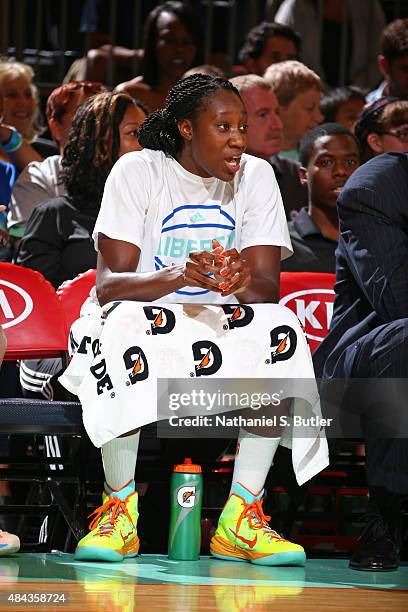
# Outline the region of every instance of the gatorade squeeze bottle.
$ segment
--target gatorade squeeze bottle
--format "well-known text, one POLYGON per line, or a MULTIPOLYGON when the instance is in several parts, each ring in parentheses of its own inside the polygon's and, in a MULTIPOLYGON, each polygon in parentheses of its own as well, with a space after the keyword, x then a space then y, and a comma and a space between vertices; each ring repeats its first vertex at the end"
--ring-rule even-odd
POLYGON ((171 507, 168 552, 169 558, 175 560, 199 560, 201 537, 201 516, 202 494, 203 487, 201 466, 192 463, 191 458, 184 458, 184 464, 174 465, 171 481, 171 507))

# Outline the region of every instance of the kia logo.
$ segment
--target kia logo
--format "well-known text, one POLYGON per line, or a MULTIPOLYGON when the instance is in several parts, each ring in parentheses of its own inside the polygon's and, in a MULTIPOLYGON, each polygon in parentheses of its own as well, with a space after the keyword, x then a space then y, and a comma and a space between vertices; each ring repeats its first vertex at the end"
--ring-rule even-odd
POLYGON ((328 332, 333 312, 334 293, 333 289, 306 289, 290 293, 280 300, 280 304, 287 307, 295 313, 304 327, 308 339, 320 342, 325 338, 328 332))
POLYGON ((0 322, 5 329, 19 324, 29 316, 33 309, 33 301, 30 295, 25 290, 18 286, 5 280, 0 279, 0 322))

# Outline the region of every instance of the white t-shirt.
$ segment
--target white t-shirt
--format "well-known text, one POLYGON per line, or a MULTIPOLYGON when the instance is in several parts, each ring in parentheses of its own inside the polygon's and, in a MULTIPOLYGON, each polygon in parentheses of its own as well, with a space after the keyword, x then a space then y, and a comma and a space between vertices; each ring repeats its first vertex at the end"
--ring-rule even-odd
MULTIPOLYGON (((96 249, 98 232, 111 238, 129 242, 140 248, 141 252, 137 272, 147 272, 185 263, 191 251, 212 250, 211 242, 215 237, 225 249, 235 247, 239 252, 248 247, 260 245, 280 246, 282 260, 292 254, 292 249, 283 204, 273 169, 267 161, 246 154, 242 156, 240 168, 231 182, 225 182, 215 178, 202 178, 185 170, 174 158, 166 156, 162 151, 145 150, 127 154, 120 158, 113 168, 106 183, 100 210, 93 233, 96 249)), ((237 303, 235 296, 221 298, 219 294, 195 287, 184 287, 184 289, 160 298, 160 302, 237 303)))

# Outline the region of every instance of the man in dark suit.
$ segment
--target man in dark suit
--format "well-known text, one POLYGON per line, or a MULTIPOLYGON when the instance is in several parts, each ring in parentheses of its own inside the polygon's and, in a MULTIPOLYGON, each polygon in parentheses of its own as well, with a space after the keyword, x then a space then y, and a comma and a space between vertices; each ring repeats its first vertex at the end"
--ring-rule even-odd
POLYGON ((355 569, 381 571, 396 569, 399 563, 398 536, 401 515, 400 506, 401 496, 408 493, 408 434, 406 430, 408 357, 408 153, 392 153, 378 156, 358 168, 348 181, 338 201, 340 237, 336 258, 336 296, 330 332, 314 356, 316 375, 323 378, 322 400, 327 406, 333 397, 329 390, 335 379, 347 379, 346 388, 352 389, 357 384, 359 393, 346 396, 348 402, 342 404, 342 411, 352 408, 360 412, 362 429, 366 445, 366 473, 370 496, 370 509, 366 527, 349 563, 355 569), (379 416, 381 421, 381 430, 375 423, 379 416))

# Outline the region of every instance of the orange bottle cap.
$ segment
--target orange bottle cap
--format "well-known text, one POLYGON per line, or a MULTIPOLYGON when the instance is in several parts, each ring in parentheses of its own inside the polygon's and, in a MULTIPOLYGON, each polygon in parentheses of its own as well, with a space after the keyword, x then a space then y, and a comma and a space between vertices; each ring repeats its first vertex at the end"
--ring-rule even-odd
POLYGON ((188 457, 184 459, 184 463, 182 464, 175 465, 172 472, 191 473, 199 473, 203 472, 201 466, 197 464, 193 464, 191 458, 188 457))

